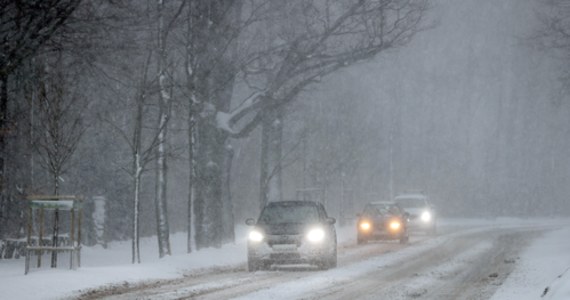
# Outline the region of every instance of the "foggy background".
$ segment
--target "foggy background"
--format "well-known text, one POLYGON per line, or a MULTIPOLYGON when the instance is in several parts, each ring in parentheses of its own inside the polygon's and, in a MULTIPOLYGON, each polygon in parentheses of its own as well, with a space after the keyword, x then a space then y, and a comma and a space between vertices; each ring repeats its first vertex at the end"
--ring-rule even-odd
MULTIPOLYGON (((296 190, 304 187, 320 187, 325 181, 328 209, 338 217, 343 181, 346 199, 354 200, 354 209, 359 210, 368 201, 390 199, 390 147, 393 152, 393 194, 411 190, 424 190, 443 216, 547 216, 568 213, 567 149, 568 145, 568 108, 560 92, 556 62, 551 55, 534 47, 530 37, 536 27, 536 1, 437 1, 431 12, 435 28, 418 34, 408 46, 382 55, 370 62, 361 63, 323 80, 322 84, 306 92, 287 122, 289 148, 294 148, 301 134, 295 128, 304 124, 310 126, 305 155, 302 144, 296 147, 290 160, 297 160, 285 170, 286 198, 294 198, 296 190), (315 175, 328 164, 331 171, 315 175), (311 170, 303 177, 303 162, 311 170), (348 166, 342 171, 341 161, 347 161, 348 166)), ((249 160, 245 153, 256 153, 255 144, 247 139, 236 143, 245 155, 235 163, 236 181, 232 186, 236 200, 257 198, 257 190, 247 188, 259 184, 249 169, 255 162, 255 158, 249 160)), ((238 216, 254 215, 247 206, 237 212, 238 216)))
MULTIPOLYGON (((513 0, 434 0, 424 19, 425 30, 418 32, 406 46, 387 50, 370 60, 362 61, 334 73, 307 87, 296 100, 285 107, 286 116, 283 120, 283 199, 296 199, 298 190, 314 189, 313 196, 324 201, 330 214, 343 222, 349 220, 369 201, 387 200, 401 192, 421 190, 428 194, 440 215, 446 217, 494 217, 501 216, 542 217, 566 215, 570 212, 568 171, 570 167, 568 158, 570 110, 559 80, 562 68, 552 53, 539 49, 532 38, 538 28, 537 11, 541 9, 541 2, 513 0)), ((90 213, 92 197, 105 196, 109 239, 126 239, 130 237, 132 203, 130 177, 125 170, 131 167, 129 148, 117 129, 132 119, 132 107, 127 102, 137 94, 112 78, 135 82, 145 56, 130 57, 127 51, 113 51, 108 46, 126 44, 121 28, 108 27, 110 34, 101 39, 91 38, 97 68, 74 68, 73 89, 89 100, 80 108, 83 122, 88 125, 66 173, 60 177, 62 193, 81 194, 86 197, 86 212, 90 213)), ((188 197, 187 109, 183 104, 189 95, 174 92, 172 114, 169 125, 168 216, 171 233, 187 229, 188 197)), ((245 137, 228 140, 234 152, 230 186, 235 223, 243 224, 245 218, 256 217, 259 211, 260 128, 245 137)), ((11 181, 16 187, 18 180, 31 180, 34 193, 50 193, 49 175, 40 167, 27 138, 16 138, 9 142, 11 181)), ((155 187, 154 163, 150 163, 141 188, 141 235, 151 235, 157 226, 153 200, 155 187)), ((20 101, 9 104, 14 118, 29 119, 29 108, 20 101)), ((248 93, 243 82, 236 82, 231 106, 237 106, 248 93)), ((21 211, 12 210, 3 216, 10 220, 17 220, 21 211)), ((21 123, 20 136, 25 136, 28 129, 21 123)), ((145 130, 156 125, 153 119, 145 125, 145 130)), ((158 107, 148 106, 148 111, 157 111, 158 107)), ((103 4, 98 9, 110 9, 103 4)), ((16 82, 13 89, 20 91, 16 82)))

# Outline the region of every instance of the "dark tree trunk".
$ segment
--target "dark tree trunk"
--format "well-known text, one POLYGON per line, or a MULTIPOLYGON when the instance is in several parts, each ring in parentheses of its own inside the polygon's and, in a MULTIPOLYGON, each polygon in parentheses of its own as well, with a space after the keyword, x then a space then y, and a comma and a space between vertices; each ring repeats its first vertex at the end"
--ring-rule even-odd
POLYGON ((231 171, 234 152, 233 148, 228 144, 226 147, 226 151, 224 161, 222 180, 222 211, 223 219, 222 217, 223 233, 223 243, 231 243, 235 242, 234 222, 233 207, 232 199, 231 194, 231 171))
POLYGON ((8 203, 5 181, 6 182, 5 174, 6 166, 6 138, 9 130, 7 122, 8 118, 7 106, 8 100, 8 76, 0 73, 0 238, 4 237, 7 226, 7 221, 6 219, 8 203))
POLYGON ((260 182, 260 209, 268 202, 282 200, 282 168, 281 164, 282 154, 283 108, 275 108, 268 113, 262 122, 262 140, 260 182))
POLYGON ((209 118, 198 120, 197 126, 196 153, 196 169, 195 178, 196 182, 194 203, 195 229, 196 235, 195 240, 197 249, 205 248, 211 246, 220 247, 222 243, 222 184, 222 168, 224 164, 224 147, 226 138, 224 133, 217 129, 209 118))
POLYGON ((192 29, 195 39, 193 44, 196 56, 192 61, 194 81, 190 82, 192 107, 197 109, 191 112, 196 119, 192 147, 194 162, 194 197, 193 201, 195 240, 197 249, 213 246, 219 248, 224 240, 224 227, 230 231, 226 225, 230 227, 233 233, 233 220, 222 219, 226 216, 233 214, 231 203, 223 201, 231 201, 229 190, 224 187, 225 174, 230 174, 226 167, 231 167, 226 160, 227 133, 218 127, 216 120, 217 111, 228 112, 230 108, 235 75, 234 62, 237 46, 233 36, 240 18, 241 8, 241 2, 220 1, 209 1, 196 1, 191 7, 195 10, 194 21, 192 29))
POLYGON ((193 210, 194 190, 195 170, 194 153, 195 149, 194 145, 195 141, 195 121, 193 107, 191 102, 189 106, 188 127, 188 135, 189 147, 188 151, 189 159, 189 175, 188 190, 187 213, 187 253, 192 253, 192 241, 193 233, 192 235, 193 227, 192 223, 193 219, 193 210))
POLYGON ((269 133, 268 126, 264 126, 267 122, 264 120, 261 126, 261 142, 260 165, 260 178, 259 186, 260 190, 259 195, 259 210, 261 211, 267 203, 268 199, 268 185, 269 171, 268 155, 269 133))
MULTIPOLYGON (((57 208, 54 213, 53 223, 53 227, 52 246, 54 247, 58 247, 59 233, 59 211, 57 208)), ((59 181, 60 173, 58 170, 54 172, 54 195, 59 195, 59 181)), ((57 266, 57 251, 52 251, 51 260, 51 268, 56 268, 57 266)))

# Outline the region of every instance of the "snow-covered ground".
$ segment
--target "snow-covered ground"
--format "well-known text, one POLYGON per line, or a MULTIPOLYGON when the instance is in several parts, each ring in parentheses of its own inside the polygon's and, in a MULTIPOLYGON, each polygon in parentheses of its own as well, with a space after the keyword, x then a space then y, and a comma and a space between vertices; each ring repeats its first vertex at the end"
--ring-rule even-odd
MULTIPOLYGON (((0 260, 0 293, 3 299, 61 299, 77 295, 79 291, 111 284, 119 284, 149 280, 177 278, 187 274, 209 268, 232 268, 243 266, 246 260, 245 233, 246 228, 240 226, 237 231, 238 240, 235 245, 227 245, 219 249, 210 249, 194 252, 189 255, 185 253, 185 233, 175 234, 171 237, 173 256, 158 260, 156 239, 146 239, 141 242, 141 255, 143 263, 135 265, 130 264, 130 241, 111 243, 106 250, 100 247, 85 247, 82 252, 82 267, 76 270, 70 270, 62 268, 52 269, 45 267, 40 269, 32 268, 28 275, 24 275, 24 260, 0 260)), ((514 271, 493 296, 493 300, 510 299, 540 299, 546 287, 549 289, 542 299, 570 299, 570 252, 570 226, 568 222, 558 222, 565 225, 538 238, 529 248, 522 252, 514 271)), ((535 225, 537 221, 524 221, 513 219, 491 220, 450 220, 443 222, 443 226, 456 227, 461 226, 470 227, 535 225)), ((438 237, 420 245, 413 245, 404 249, 402 253, 396 252, 373 259, 384 265, 389 265, 392 260, 396 261, 407 252, 416 251, 444 241, 445 238, 438 237)), ((355 263, 328 272, 329 280, 333 274, 338 278, 351 278, 352 273, 365 272, 370 264, 355 263)), ((339 228, 339 242, 344 243, 354 243, 354 227, 339 228)), ((315 273, 308 282, 318 280, 319 273, 315 273)), ((440 267, 444 272, 451 265, 440 267)), ((299 283, 289 283, 282 286, 294 285, 299 283)), ((484 250, 487 245, 482 245, 480 251, 484 250)), ((65 253, 60 260, 65 260, 65 253)), ((267 295, 272 291, 264 291, 267 295)))
POLYGON ((560 229, 550 232, 538 239, 527 249, 521 254, 521 258, 517 266, 491 300, 516 299, 522 300, 529 299, 546 299, 555 300, 570 299, 570 227, 566 226, 560 229))
MULTIPOLYGON (((240 240, 234 245, 226 245, 219 249, 208 249, 194 252, 190 255, 186 254, 186 233, 178 233, 171 236, 172 256, 158 259, 158 250, 156 238, 147 238, 141 239, 141 264, 131 264, 131 245, 130 241, 110 243, 105 250, 101 246, 89 247, 83 247, 81 254, 81 267, 76 270, 70 270, 66 268, 50 269, 44 258, 42 269, 32 268, 28 274, 24 276, 24 259, 10 260, 0 260, 0 294, 2 299, 61 299, 75 294, 79 290, 83 290, 109 284, 119 284, 127 282, 137 282, 147 280, 177 278, 188 272, 195 271, 206 268, 234 266, 245 262, 246 258, 245 240, 240 240)), ((67 258, 67 254, 62 254, 59 259, 64 262, 67 258)), ((239 233, 243 233, 244 228, 240 228, 239 233)), ((32 258, 32 266, 35 264, 32 258)))

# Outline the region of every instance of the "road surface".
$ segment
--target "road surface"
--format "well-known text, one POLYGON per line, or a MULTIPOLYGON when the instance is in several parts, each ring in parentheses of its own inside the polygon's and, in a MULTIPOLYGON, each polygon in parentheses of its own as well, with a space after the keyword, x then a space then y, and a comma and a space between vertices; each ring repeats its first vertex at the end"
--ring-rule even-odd
POLYGON ((518 263, 518 254, 535 238, 550 228, 546 226, 540 227, 527 225, 479 226, 450 226, 442 228, 437 236, 412 235, 409 245, 402 245, 396 242, 374 242, 364 245, 357 245, 352 242, 339 245, 338 254, 338 267, 324 272, 305 265, 276 267, 269 271, 247 272, 245 264, 195 273, 176 280, 156 281, 134 285, 120 284, 89 291, 75 298, 79 300, 100 299, 293 299, 489 299, 518 263))

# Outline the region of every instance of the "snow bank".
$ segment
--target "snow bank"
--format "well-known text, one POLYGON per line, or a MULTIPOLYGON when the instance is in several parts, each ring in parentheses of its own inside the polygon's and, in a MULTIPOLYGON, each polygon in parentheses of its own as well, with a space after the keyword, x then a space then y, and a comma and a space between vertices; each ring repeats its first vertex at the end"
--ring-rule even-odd
POLYGON ((544 299, 556 300, 565 299, 570 299, 570 269, 567 269, 563 274, 559 275, 555 281, 549 286, 545 288, 542 295, 544 299))
MULTIPOLYGON (((227 245, 219 249, 208 249, 186 254, 186 232, 171 235, 173 256, 159 259, 156 238, 148 238, 141 240, 141 252, 142 264, 131 265, 130 241, 109 243, 108 248, 94 247, 85 247, 82 252, 82 267, 74 271, 63 268, 49 269, 44 258, 42 269, 32 268, 28 275, 24 275, 24 259, 16 259, 0 260, 0 289, 2 299, 60 299, 77 295, 79 291, 111 284, 120 284, 159 279, 179 278, 185 274, 215 267, 232 268, 245 266, 246 256, 246 226, 236 227, 237 244, 227 245)), ((570 225, 558 230, 547 234, 540 238, 521 255, 520 263, 493 298, 497 300, 510 299, 539 299, 547 286, 549 290, 543 298, 551 300, 570 299, 570 271, 565 272, 570 266, 570 225)), ((327 271, 325 279, 319 273, 313 278, 309 278, 301 287, 317 285, 329 285, 352 279, 352 275, 370 271, 370 261, 327 271)), ((473 230, 481 230, 485 227, 533 226, 537 221, 506 220, 441 220, 440 227, 473 227, 473 230)), ((447 238, 443 236, 428 240, 424 243, 392 253, 374 258, 374 267, 384 266, 416 251, 421 251, 440 243, 447 238)), ((338 238, 340 243, 355 243, 354 225, 338 228, 338 238)), ((63 265, 67 258, 64 253, 59 260, 63 265)), ((291 288, 293 282, 276 288, 291 288)))
POLYGON ((539 238, 527 249, 521 255, 518 265, 491 299, 493 300, 516 299, 522 300, 533 299, 566 300, 570 298, 570 266, 570 227, 565 227, 558 230, 550 232, 539 238))
MULTIPOLYGON (((0 290, 2 299, 60 299, 77 295, 81 291, 113 284, 123 284, 150 280, 180 278, 185 274, 209 268, 235 268, 245 264, 247 258, 246 247, 246 233, 248 229, 245 225, 236 227, 236 243, 224 246, 219 249, 205 249, 193 252, 189 256, 186 252, 186 233, 179 233, 171 235, 172 256, 159 259, 156 237, 141 239, 141 264, 131 264, 131 241, 109 243, 106 250, 99 246, 82 248, 82 266, 76 270, 69 270, 64 266, 68 258, 67 254, 59 255, 59 262, 62 266, 55 269, 49 269, 49 258, 44 256, 41 269, 32 267, 29 274, 24 276, 24 259, 0 259, 0 290)), ((338 239, 340 243, 355 243, 354 237, 353 226, 338 228, 338 239)), ((32 258, 32 266, 36 265, 32 258)))
MULTIPOLYGON (((178 278, 187 272, 206 268, 236 266, 245 262, 246 258, 245 239, 239 240, 233 245, 227 245, 219 249, 206 249, 194 252, 190 255, 186 254, 186 233, 179 233, 171 236, 173 256, 159 259, 156 238, 149 238, 141 239, 141 264, 131 264, 131 241, 109 243, 108 248, 104 250, 101 246, 91 247, 84 247, 82 251, 82 266, 76 270, 68 270, 64 266, 69 257, 65 254, 60 255, 59 260, 63 266, 56 269, 49 269, 49 259, 44 255, 41 269, 31 268, 29 275, 24 275, 24 259, 0 260, 0 289, 2 299, 60 299, 77 295, 80 290, 85 290, 111 284, 122 284, 149 280, 178 278)), ((238 231, 238 235, 246 236, 238 231)), ((34 258, 31 266, 35 266, 34 258)))

